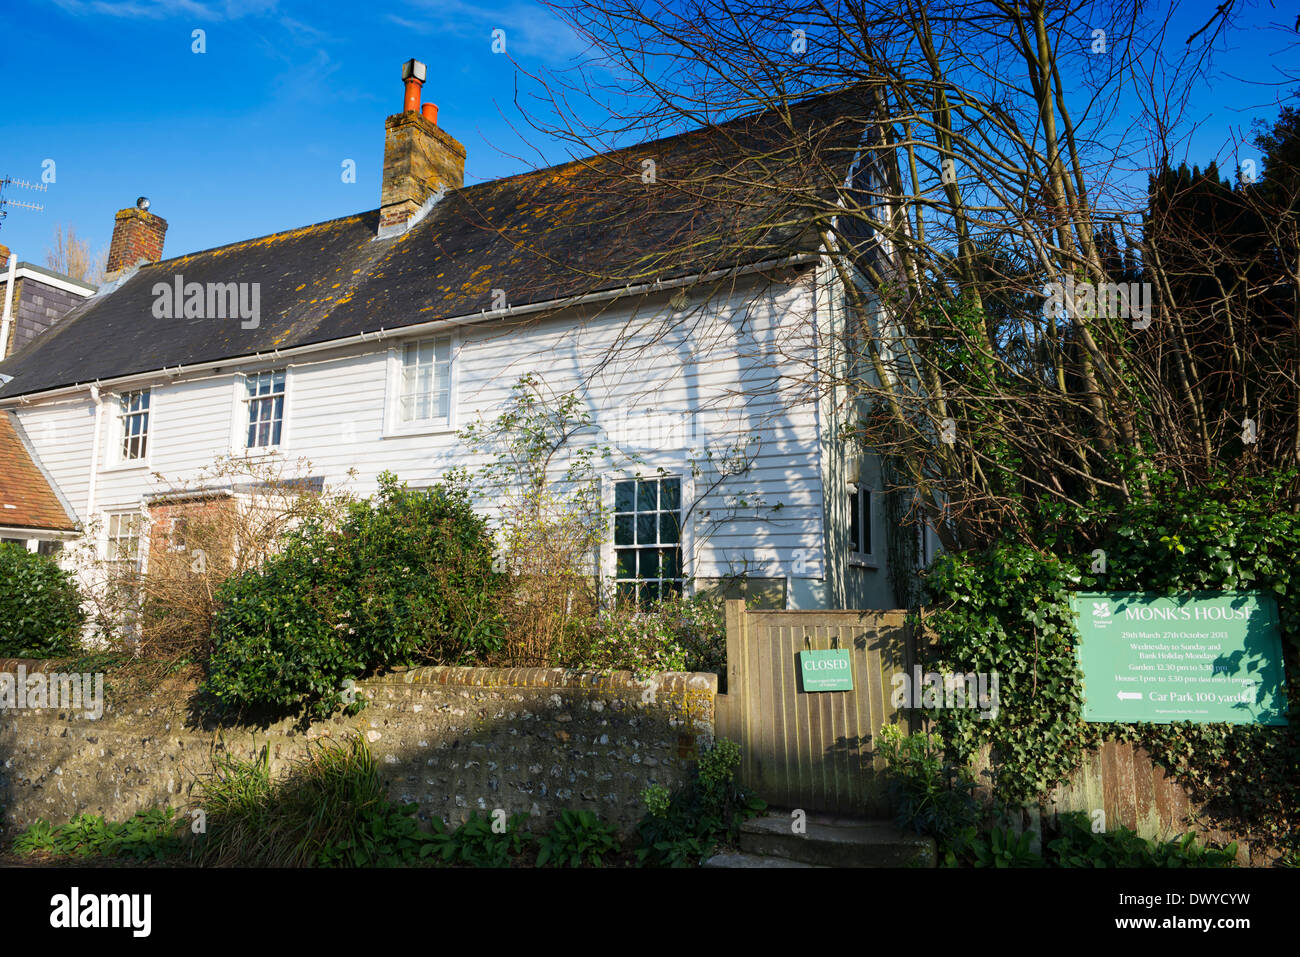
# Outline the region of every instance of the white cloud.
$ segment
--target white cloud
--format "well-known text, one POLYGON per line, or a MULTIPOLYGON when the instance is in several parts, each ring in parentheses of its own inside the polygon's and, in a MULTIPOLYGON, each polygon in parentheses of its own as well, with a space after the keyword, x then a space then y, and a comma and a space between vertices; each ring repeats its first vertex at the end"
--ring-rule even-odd
POLYGON ((485 49, 491 46, 493 29, 505 30, 508 53, 518 58, 537 58, 551 62, 568 61, 583 54, 587 48, 585 43, 561 20, 541 5, 517 0, 483 7, 461 0, 408 0, 412 19, 389 14, 387 19, 409 30, 423 34, 447 33, 462 37, 480 37, 485 49))
POLYGON ((156 19, 187 18, 206 21, 225 21, 272 13, 276 10, 278 0, 54 0, 55 5, 74 16, 100 15, 128 19, 156 19))

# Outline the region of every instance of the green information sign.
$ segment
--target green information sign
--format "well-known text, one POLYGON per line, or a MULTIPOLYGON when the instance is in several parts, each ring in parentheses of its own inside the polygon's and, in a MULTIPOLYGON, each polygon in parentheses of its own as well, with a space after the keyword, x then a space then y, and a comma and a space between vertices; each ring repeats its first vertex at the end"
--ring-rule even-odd
POLYGON ((844 649, 818 651, 806 651, 798 653, 804 692, 851 691, 853 686, 851 659, 849 650, 844 649))
POLYGON ((1078 656, 1083 678, 1084 720, 1094 722, 1177 722, 1283 725, 1287 723, 1278 614, 1273 597, 1259 592, 1199 592, 1171 597, 1143 592, 1077 593, 1072 600, 1080 637, 1078 656))

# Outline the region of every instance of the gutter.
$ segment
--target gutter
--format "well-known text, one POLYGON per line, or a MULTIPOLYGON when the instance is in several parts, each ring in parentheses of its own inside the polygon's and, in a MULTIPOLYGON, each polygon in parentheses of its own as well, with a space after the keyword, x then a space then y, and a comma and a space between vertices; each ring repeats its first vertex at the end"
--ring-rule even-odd
MULTIPOLYGON (((299 346, 228 357, 185 366, 185 373, 199 373, 269 358, 284 359, 395 337, 406 337, 495 320, 657 292, 722 278, 746 275, 770 269, 817 262, 821 256, 817 251, 762 262, 738 269, 723 269, 673 280, 639 284, 561 299, 496 310, 483 310, 479 313, 402 326, 398 329, 363 332, 352 336, 299 346)), ((0 398, 0 408, 28 403, 38 396, 43 399, 72 395, 90 386, 114 391, 116 387, 153 382, 168 371, 163 369, 100 380, 88 381, 25 395, 0 398)), ((98 399, 93 391, 92 398, 98 399)))
POLYGON ((11 254, 8 263, 7 283, 4 300, 3 313, 0 319, 0 361, 6 357, 9 330, 12 320, 12 303, 15 284, 17 259, 15 254, 11 254))

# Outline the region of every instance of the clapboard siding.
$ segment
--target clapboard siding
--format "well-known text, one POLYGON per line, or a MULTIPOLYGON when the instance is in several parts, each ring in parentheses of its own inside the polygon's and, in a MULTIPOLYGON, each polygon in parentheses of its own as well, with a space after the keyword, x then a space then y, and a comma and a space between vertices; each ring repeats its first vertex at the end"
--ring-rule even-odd
MULTIPOLYGON (((673 325, 662 322, 669 312, 662 297, 615 309, 536 321, 459 329, 455 361, 454 428, 498 415, 520 376, 534 373, 556 394, 579 389, 597 426, 621 439, 647 412, 671 423, 684 414, 695 415, 699 432, 684 441, 698 446, 700 433, 715 455, 741 438, 753 438, 751 469, 706 492, 715 477, 709 465, 695 481, 697 498, 690 513, 697 542, 694 575, 723 576, 743 568, 761 577, 794 577, 797 558, 807 565, 802 577, 819 580, 825 573, 822 537, 825 522, 818 410, 806 384, 800 384, 814 365, 804 321, 789 321, 812 308, 812 290, 806 282, 785 286, 750 286, 673 325)), ((193 378, 158 376, 151 397, 150 452, 147 467, 113 468, 109 445, 116 439, 114 399, 105 394, 93 510, 131 507, 160 487, 152 473, 183 483, 242 442, 241 378, 234 373, 289 366, 283 456, 311 460, 313 474, 362 494, 373 492, 384 469, 415 485, 433 482, 452 466, 476 467, 484 459, 470 455, 453 431, 416 435, 384 435, 390 348, 400 348, 401 339, 389 337, 375 343, 274 364, 270 361, 233 363, 230 372, 193 378)), ((95 416, 89 399, 44 402, 38 397, 17 411, 47 467, 84 521, 95 416)), ((644 452, 649 472, 659 466, 689 477, 688 449, 651 447, 644 452)), ((605 442, 607 437, 593 433, 575 442, 605 442)), ((626 459, 622 464, 629 475, 639 467, 626 459)))

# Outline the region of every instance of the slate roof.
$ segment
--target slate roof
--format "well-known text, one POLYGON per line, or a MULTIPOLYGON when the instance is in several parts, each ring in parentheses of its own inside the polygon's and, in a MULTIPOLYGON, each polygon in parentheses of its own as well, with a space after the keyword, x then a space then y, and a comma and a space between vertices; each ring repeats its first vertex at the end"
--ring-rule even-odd
POLYGON ((44 530, 73 530, 76 526, 44 472, 37 464, 23 435, 21 427, 14 413, 0 412, 0 526, 44 530))
POLYGON ((503 289, 511 307, 772 260, 818 246, 801 206, 826 207, 837 186, 815 172, 826 167, 808 160, 810 149, 845 171, 862 134, 863 96, 853 90, 816 97, 792 108, 789 121, 768 112, 578 161, 451 191, 404 235, 377 241, 378 209, 146 265, 115 290, 78 306, 56 327, 0 366, 14 380, 0 387, 0 398, 196 363, 263 353, 440 319, 473 315, 493 307, 493 289, 503 289), (245 330, 238 319, 154 319, 155 283, 173 283, 178 274, 188 283, 260 283, 259 327, 245 330), (644 159, 654 159, 655 184, 643 183, 644 159), (791 126, 807 135, 790 137, 791 126))

